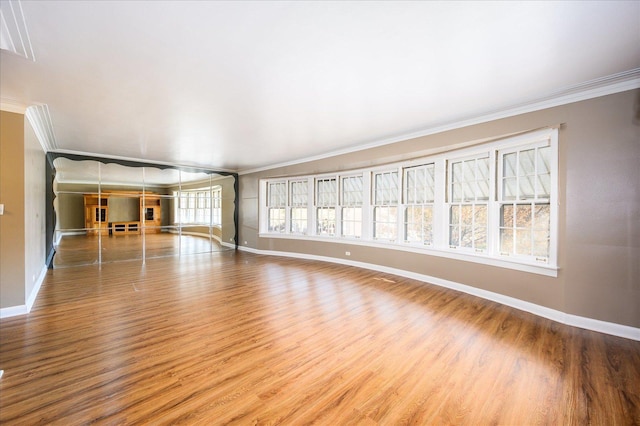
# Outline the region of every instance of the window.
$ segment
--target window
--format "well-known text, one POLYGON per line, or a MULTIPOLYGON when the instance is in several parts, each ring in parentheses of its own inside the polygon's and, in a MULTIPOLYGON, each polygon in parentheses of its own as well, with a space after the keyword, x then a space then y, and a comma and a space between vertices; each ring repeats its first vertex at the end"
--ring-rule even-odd
POLYGON ((221 198, 222 188, 218 186, 210 188, 205 188, 193 190, 174 191, 173 196, 179 200, 174 211, 175 218, 174 222, 177 223, 210 225, 215 224, 221 224, 221 198))
POLYGON ((551 171, 550 163, 551 149, 548 145, 510 151, 505 150, 500 153, 500 178, 501 182, 499 186, 500 224, 500 246, 499 250, 501 255, 531 257, 539 261, 547 261, 549 257, 551 218, 550 198, 551 194, 551 171))
POLYGON ((290 182, 290 187, 291 201, 290 199, 291 219, 290 232, 294 233, 305 234, 307 233, 308 192, 308 184, 306 180, 301 181, 294 181, 290 182))
POLYGON ((285 237, 310 239, 331 237, 334 241, 362 245, 373 244, 516 269, 557 277, 558 186, 557 181, 557 129, 546 129, 395 164, 328 175, 291 177, 286 179, 267 179, 260 182, 260 197, 266 201, 259 213, 261 232, 285 237))
POLYGON ((335 235, 336 227, 336 215, 337 193, 337 183, 336 178, 326 178, 322 179, 316 179, 316 213, 317 235, 335 235))
POLYGON ((341 235, 344 237, 361 238, 362 234, 362 210, 364 190, 364 186, 363 175, 353 176, 342 177, 341 194, 341 235))
POLYGON ((377 240, 385 240, 394 241, 397 237, 397 211, 399 187, 398 171, 374 173, 373 182, 374 187, 373 190, 373 237, 377 240))
POLYGON ((450 162, 449 179, 449 247, 454 248, 470 249, 480 252, 487 249, 488 207, 490 182, 489 177, 489 155, 487 154, 479 157, 450 162))
POLYGON ((267 205, 268 211, 268 226, 269 232, 285 232, 286 228, 286 211, 287 191, 286 182, 275 182, 273 183, 269 183, 268 194, 268 201, 267 205))
POLYGON ((404 220, 404 240, 408 243, 417 243, 429 246, 433 244, 433 206, 435 195, 435 182, 434 177, 435 169, 434 164, 429 164, 404 169, 404 201, 405 205, 404 220))

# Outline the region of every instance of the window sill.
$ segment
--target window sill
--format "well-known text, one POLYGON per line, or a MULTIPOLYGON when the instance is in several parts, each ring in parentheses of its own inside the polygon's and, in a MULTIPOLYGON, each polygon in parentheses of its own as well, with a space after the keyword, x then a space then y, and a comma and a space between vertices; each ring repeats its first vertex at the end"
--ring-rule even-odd
POLYGON ((402 251, 464 261, 515 270, 552 277, 557 277, 559 268, 555 266, 527 261, 525 260, 502 257, 496 257, 484 254, 476 254, 461 252, 454 249, 442 249, 409 244, 400 244, 396 243, 364 240, 359 239, 313 236, 308 236, 297 234, 260 233, 259 238, 267 238, 299 240, 341 244, 356 245, 402 251))

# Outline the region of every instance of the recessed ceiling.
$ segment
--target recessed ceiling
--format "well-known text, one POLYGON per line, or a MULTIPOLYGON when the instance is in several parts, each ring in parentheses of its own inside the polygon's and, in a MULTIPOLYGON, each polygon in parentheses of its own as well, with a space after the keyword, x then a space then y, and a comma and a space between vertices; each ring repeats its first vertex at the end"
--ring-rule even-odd
POLYGON ((28 105, 47 105, 55 149, 225 170, 244 171, 384 141, 520 105, 596 80, 640 69, 640 2, 561 2, 330 2, 96 1, 47 1, 9 2, 20 6, 35 60, 2 50, 0 84, 2 99, 28 105))

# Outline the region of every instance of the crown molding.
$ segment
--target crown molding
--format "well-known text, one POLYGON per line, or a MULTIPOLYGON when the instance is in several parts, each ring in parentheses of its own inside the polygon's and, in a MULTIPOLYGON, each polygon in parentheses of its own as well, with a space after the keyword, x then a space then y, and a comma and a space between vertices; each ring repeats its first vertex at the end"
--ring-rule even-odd
POLYGON ((352 153, 430 135, 527 113, 608 95, 640 88, 640 67, 627 71, 592 80, 587 82, 565 88, 528 101, 501 109, 487 112, 477 116, 435 126, 418 131, 364 144, 349 148, 337 150, 322 154, 266 166, 238 171, 238 175, 243 175, 320 160, 340 155, 352 153))
POLYGON ((3 0, 0 4, 0 48, 14 53, 35 62, 35 57, 31 41, 29 35, 25 18, 20 0, 3 0))
POLYGON ((53 151, 57 148, 57 144, 52 121, 48 105, 44 104, 39 105, 34 105, 27 108, 25 114, 33 129, 44 151, 47 152, 53 151))

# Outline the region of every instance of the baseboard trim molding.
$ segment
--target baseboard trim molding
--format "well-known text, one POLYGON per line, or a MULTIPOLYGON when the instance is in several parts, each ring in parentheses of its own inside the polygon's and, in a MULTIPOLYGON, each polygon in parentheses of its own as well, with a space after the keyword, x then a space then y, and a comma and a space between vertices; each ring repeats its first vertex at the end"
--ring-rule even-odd
POLYGON ((28 297, 26 302, 27 312, 30 312, 35 302, 40 290, 43 283, 48 270, 47 265, 45 265, 42 270, 32 290, 30 295, 28 297))
POLYGON ((35 302, 42 285, 46 276, 48 269, 46 264, 41 271, 39 276, 33 288, 26 301, 26 304, 22 305, 14 306, 0 309, 0 319, 5 318, 22 315, 28 314, 31 310, 35 302))
POLYGON ((0 319, 17 316, 22 315, 24 315, 28 313, 27 306, 25 305, 17 305, 19 306, 14 306, 3 308, 0 309, 0 319))
MULTIPOLYGON (((185 235, 196 236, 205 238, 209 239, 210 235, 208 234, 197 232, 187 232, 183 231, 182 230, 181 235, 185 235)), ((224 245, 224 243, 222 242, 220 237, 214 234, 212 235, 211 236, 211 238, 215 240, 222 245, 224 245)), ((178 232, 170 229, 169 233, 178 235, 180 233, 178 232)))
POLYGON ((264 250, 260 250, 239 245, 238 250, 261 255, 279 256, 309 260, 315 260, 358 267, 384 273, 387 273, 455 290, 518 309, 542 317, 567 325, 638 341, 640 341, 640 328, 618 324, 570 314, 508 296, 440 278, 385 266, 337 258, 299 253, 264 250))

